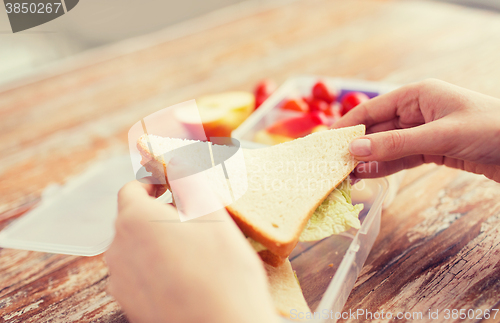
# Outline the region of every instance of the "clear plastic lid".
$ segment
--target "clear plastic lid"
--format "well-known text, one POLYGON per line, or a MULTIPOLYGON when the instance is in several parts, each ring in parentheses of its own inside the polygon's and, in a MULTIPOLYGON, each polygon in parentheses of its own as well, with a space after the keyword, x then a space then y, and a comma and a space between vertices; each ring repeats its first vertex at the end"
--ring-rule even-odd
POLYGON ((82 174, 70 180, 64 186, 52 185, 46 188, 42 195, 42 200, 38 206, 24 215, 0 232, 0 247, 18 249, 75 255, 92 256, 102 253, 110 246, 114 236, 114 222, 117 212, 117 192, 126 183, 135 179, 132 167, 130 154, 100 162, 90 168, 82 174))
MULTIPOLYGON (((107 250, 114 237, 114 223, 117 213, 117 194, 121 187, 128 182, 133 181, 141 168, 141 156, 137 148, 137 140, 142 134, 149 133, 165 137, 176 138, 206 140, 195 100, 190 100, 158 111, 139 120, 129 130, 129 154, 97 163, 85 172, 70 180, 64 186, 52 185, 43 190, 41 203, 0 232, 0 247, 55 253, 88 256, 94 256, 107 250), (175 112, 180 110, 188 111, 189 124, 183 119, 178 119, 175 112), (195 139, 193 133, 197 135, 195 139)), ((167 192, 157 199, 165 203, 170 203, 172 199, 170 192, 167 192)))

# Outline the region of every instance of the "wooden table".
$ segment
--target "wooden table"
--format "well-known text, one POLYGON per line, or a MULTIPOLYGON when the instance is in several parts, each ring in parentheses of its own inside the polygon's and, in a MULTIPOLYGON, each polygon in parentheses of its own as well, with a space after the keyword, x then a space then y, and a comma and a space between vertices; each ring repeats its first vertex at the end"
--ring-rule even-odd
MULTIPOLYGON (((296 73, 310 73, 397 83, 402 84, 430 77, 438 78, 500 98, 500 15, 432 2, 392 1, 308 1, 281 1, 274 4, 247 2, 157 33, 87 53, 42 72, 39 76, 0 91, 0 228, 35 204, 44 188, 51 182, 62 183, 98 160, 126 152, 127 132, 130 126, 142 117, 168 106, 208 93, 236 89, 249 90, 262 77, 272 77, 279 82, 296 73)), ((492 309, 500 307, 500 185, 482 177, 431 165, 427 165, 408 172, 396 200, 383 214, 381 231, 344 310, 392 311, 425 311, 429 309, 492 309)), ((127 322, 116 301, 105 292, 108 272, 101 256, 88 258, 4 249, 0 249, 0 322, 70 322, 74 321, 127 322)))

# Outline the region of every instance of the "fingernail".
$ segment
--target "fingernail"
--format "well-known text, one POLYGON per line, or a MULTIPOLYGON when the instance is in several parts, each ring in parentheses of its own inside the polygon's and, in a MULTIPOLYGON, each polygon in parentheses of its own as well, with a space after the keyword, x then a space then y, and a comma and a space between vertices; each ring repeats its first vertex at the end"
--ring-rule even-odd
POLYGON ((350 143, 349 148, 350 152, 354 155, 356 156, 363 157, 371 155, 371 141, 368 139, 357 139, 350 143))

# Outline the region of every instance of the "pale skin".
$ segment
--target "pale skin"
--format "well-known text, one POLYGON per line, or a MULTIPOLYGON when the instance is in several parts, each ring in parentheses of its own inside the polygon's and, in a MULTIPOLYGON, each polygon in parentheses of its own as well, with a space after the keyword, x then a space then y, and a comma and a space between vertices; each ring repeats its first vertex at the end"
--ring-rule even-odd
POLYGON ((385 176, 401 170, 418 166, 425 163, 434 163, 460 169, 485 176, 500 183, 500 100, 437 80, 427 80, 419 83, 407 85, 387 94, 380 96, 361 104, 349 112, 334 124, 334 128, 365 124, 367 128, 367 135, 351 143, 350 151, 358 160, 366 162, 359 165, 354 172, 358 178, 367 178, 385 176))
MULTIPOLYGON (((219 210, 203 217, 180 223, 176 209, 170 205, 163 204, 155 200, 156 186, 135 181, 124 186, 118 194, 118 213, 115 238, 105 257, 110 273, 108 292, 115 297, 131 322, 172 322, 176 323, 191 322, 223 323, 246 322, 278 322, 267 285, 267 277, 260 259, 222 206, 219 210)), ((176 187, 178 202, 184 205, 183 212, 188 215, 196 210, 199 205, 212 205, 219 202, 210 192, 208 183, 197 180, 176 187)), ((169 166, 168 172, 182 172, 181 166, 169 166)))
MULTIPOLYGON (((131 182, 119 192, 115 239, 105 256, 110 272, 109 291, 120 304, 131 322, 204 322, 208 323, 243 322, 278 322, 267 287, 266 276, 260 260, 222 206, 218 210, 200 219, 181 223, 174 207, 162 204, 154 199, 156 192, 155 185, 131 182)), ((337 122, 334 127, 352 126, 362 123, 367 126, 367 134, 350 145, 351 153, 366 164, 359 164, 355 172, 359 178, 379 177, 426 163, 433 163, 466 170, 500 182, 500 100, 435 80, 430 80, 409 85, 361 104, 337 122), (378 162, 378 171, 369 165, 378 162)), ((208 194, 209 184, 202 181, 193 181, 177 188, 178 202, 182 204, 184 213, 198 212, 200 206, 218 203, 214 195, 208 194)), ((174 163, 167 172, 179 172, 186 171, 174 163)))

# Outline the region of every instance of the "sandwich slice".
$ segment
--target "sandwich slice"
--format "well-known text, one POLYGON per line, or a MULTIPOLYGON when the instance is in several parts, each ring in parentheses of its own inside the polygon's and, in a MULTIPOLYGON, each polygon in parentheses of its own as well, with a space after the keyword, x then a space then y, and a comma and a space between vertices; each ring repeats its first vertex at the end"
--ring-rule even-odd
MULTIPOLYGON (((228 181, 220 173, 222 169, 214 167, 206 170, 207 175, 233 219, 265 262, 275 267, 284 263, 299 240, 305 241, 318 240, 346 230, 351 227, 359 228, 358 214, 362 206, 353 206, 350 199, 350 185, 348 176, 358 163, 350 153, 348 148, 349 142, 365 134, 364 124, 352 127, 322 131, 285 143, 260 149, 243 149, 244 165, 238 173, 238 165, 233 165, 231 175, 233 179, 245 178, 247 185, 245 193, 237 200, 231 200, 231 194, 227 194, 228 181)), ((143 135, 138 140, 138 148, 142 156, 142 163, 153 176, 164 183, 164 188, 168 189, 168 180, 166 171, 169 159, 164 158, 166 153, 175 149, 192 144, 197 141, 160 137, 152 135, 143 135)), ((208 143, 213 151, 226 149, 224 147, 208 143)), ((233 191, 240 189, 237 185, 231 185, 233 191)))
POLYGON ((310 312, 310 309, 304 297, 297 278, 291 266, 290 262, 287 258, 279 267, 274 267, 268 264, 263 263, 268 277, 269 289, 276 309, 279 314, 285 317, 290 317, 292 310, 303 313, 310 312))

